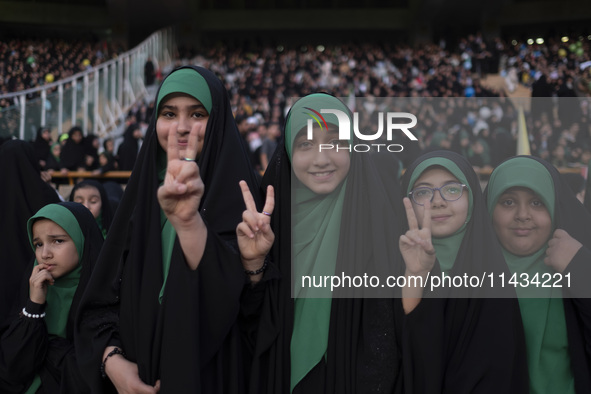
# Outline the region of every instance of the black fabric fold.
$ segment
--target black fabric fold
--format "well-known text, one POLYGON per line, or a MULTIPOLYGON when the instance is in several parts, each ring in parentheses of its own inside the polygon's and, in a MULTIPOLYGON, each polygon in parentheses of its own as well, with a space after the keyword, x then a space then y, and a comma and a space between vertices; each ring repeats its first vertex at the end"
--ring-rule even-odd
POLYGON ((0 168, 4 169, 0 173, 0 183, 5 188, 0 195, 0 247, 2 251, 1 265, 3 273, 0 282, 0 324, 7 317, 16 301, 19 287, 27 266, 32 260, 34 255, 29 243, 26 226, 27 220, 41 208, 50 203, 58 203, 60 200, 56 190, 42 180, 40 176, 40 166, 35 157, 32 143, 20 140, 12 140, 4 143, 0 149, 0 168))

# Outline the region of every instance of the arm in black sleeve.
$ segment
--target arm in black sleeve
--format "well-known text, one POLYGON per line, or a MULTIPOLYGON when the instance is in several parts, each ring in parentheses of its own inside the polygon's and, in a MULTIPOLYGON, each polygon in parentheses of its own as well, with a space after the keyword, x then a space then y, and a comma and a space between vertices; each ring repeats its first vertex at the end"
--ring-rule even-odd
POLYGON ((562 286, 566 297, 573 297, 572 301, 577 320, 582 331, 586 356, 588 360, 591 360, 591 286, 588 285, 591 278, 591 251, 584 246, 580 249, 569 264, 563 274, 562 286), (570 287, 568 280, 563 276, 570 273, 570 287))
MULTIPOLYGON (((19 316, 14 319, 2 334, 0 341, 0 379, 10 382, 19 383, 25 383, 32 380, 35 375, 40 369, 44 361, 48 345, 48 334, 45 319, 40 317, 27 317, 21 313, 19 316)), ((40 305, 28 300, 25 307, 28 314, 37 315, 43 314, 45 309, 46 304, 40 305)))

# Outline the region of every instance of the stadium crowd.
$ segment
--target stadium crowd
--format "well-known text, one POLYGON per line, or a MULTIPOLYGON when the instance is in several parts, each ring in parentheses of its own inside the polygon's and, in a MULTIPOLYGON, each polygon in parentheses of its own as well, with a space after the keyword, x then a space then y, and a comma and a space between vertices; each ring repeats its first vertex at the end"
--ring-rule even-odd
MULTIPOLYGON (((458 117, 456 104, 445 103, 427 106, 421 113, 424 121, 419 124, 421 139, 418 150, 441 148, 452 149, 467 156, 476 167, 495 165, 508 152, 513 151, 518 128, 516 108, 505 98, 519 84, 530 89, 532 97, 550 97, 567 98, 588 96, 591 91, 590 40, 586 37, 552 37, 543 42, 487 40, 479 33, 459 39, 453 46, 444 42, 423 44, 415 48, 404 44, 347 43, 340 45, 263 46, 252 49, 245 45, 212 45, 196 49, 179 47, 177 64, 199 64, 215 72, 222 80, 230 95, 232 108, 241 132, 251 148, 254 165, 260 170, 264 170, 293 99, 318 91, 325 91, 340 97, 353 96, 371 101, 382 97, 420 98, 424 104, 429 98, 496 97, 481 109, 458 117), (505 76, 507 89, 497 89, 481 82, 490 74, 505 76)), ((0 88, 3 93, 34 87, 66 77, 116 56, 124 48, 104 41, 89 43, 45 40, 39 41, 13 39, 5 43, 0 42, 0 88)), ((567 102, 572 111, 556 110, 558 104, 545 100, 535 101, 539 110, 528 113, 527 122, 533 154, 547 159, 559 166, 585 165, 591 156, 591 129, 588 99, 581 99, 574 102, 567 102)), ((144 132, 155 104, 139 102, 130 112, 125 125, 139 124, 144 132)), ((414 151, 403 156, 404 166, 418 152, 414 151)), ((147 84, 158 82, 162 70, 157 70, 159 78, 149 78, 147 84)), ((0 108, 11 105, 10 100, 0 100, 0 108)))

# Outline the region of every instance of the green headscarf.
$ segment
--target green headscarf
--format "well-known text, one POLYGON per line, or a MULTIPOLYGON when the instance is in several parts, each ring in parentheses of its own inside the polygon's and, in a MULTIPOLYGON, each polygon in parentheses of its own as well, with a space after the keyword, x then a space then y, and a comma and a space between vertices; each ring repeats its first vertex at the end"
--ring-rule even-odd
POLYGON ((184 93, 189 95, 200 101, 204 106, 209 114, 211 113, 212 107, 212 96, 208 85, 205 79, 195 70, 191 68, 183 68, 171 73, 163 82, 160 88, 156 102, 156 109, 158 112, 161 101, 168 95, 174 93, 184 93))
MULTIPOLYGON (((524 288, 516 287, 525 332, 530 380, 530 393, 574 393, 574 380, 568 348, 568 341, 563 301, 560 297, 560 289, 540 287, 524 288)), ((488 209, 491 216, 502 193, 513 187, 525 187, 531 189, 543 202, 547 208, 552 219, 552 232, 555 225, 555 189, 551 175, 541 162, 525 157, 517 157, 508 160, 498 166, 491 175, 487 189, 488 196, 487 201, 488 209)), ((546 245, 530 256, 516 256, 503 248, 503 253, 510 271, 517 274, 527 273, 531 279, 536 274, 540 275, 555 272, 544 263, 546 245)))
MULTIPOLYGON (((160 103, 168 95, 174 93, 184 93, 189 95, 200 101, 204 106, 208 113, 211 114, 212 106, 212 98, 210 89, 204 77, 195 70, 191 68, 182 68, 170 74, 163 82, 158 93, 156 109, 158 112, 160 103)), ((164 278, 158 301, 162 302, 171 261, 174 244, 176 237, 176 232, 161 209, 161 223, 162 227, 161 236, 162 248, 163 276, 164 278)), ((159 147, 158 150, 157 168, 160 182, 163 183, 166 172, 167 164, 167 156, 163 149, 159 147)))
MULTIPOLYGON (((301 275, 309 275, 313 277, 321 275, 334 275, 339 241, 341 219, 346 187, 346 180, 330 194, 320 195, 313 192, 305 186, 292 174, 292 236, 293 270, 295 278, 294 291, 295 304, 294 311, 294 324, 291 342, 291 391, 326 355, 328 340, 332 299, 330 289, 324 288, 303 289, 301 285, 301 275)), ((301 99, 291 108, 286 124, 285 137, 286 150, 291 159, 293 142, 300 131, 306 127, 309 119, 321 123, 324 131, 324 123, 310 108, 318 112, 322 109, 338 109, 349 114, 349 109, 335 97, 325 94, 313 94, 301 99)), ((338 125, 337 117, 332 114, 321 114, 327 123, 338 125)))
POLYGON ((433 166, 440 166, 447 170, 463 184, 465 184, 468 192, 469 202, 468 214, 464 225, 453 234, 449 236, 441 238, 432 237, 432 243, 435 249, 436 253, 442 272, 449 272, 453 267, 460 247, 466 231, 466 227, 471 218, 473 209, 473 198, 469 183, 465 175, 453 161, 442 157, 433 157, 425 160, 418 165, 411 175, 408 188, 406 192, 409 193, 413 188, 415 183, 424 171, 433 166))
POLYGON ((56 142, 52 144, 50 148, 51 155, 55 158, 55 160, 59 163, 61 159, 60 155, 57 155, 57 156, 53 154, 53 148, 58 145, 60 145, 60 143, 58 142, 56 142))
MULTIPOLYGON (((46 315, 45 320, 48 332, 47 334, 66 338, 67 321, 73 299, 79 282, 82 267, 79 263, 76 268, 62 277, 55 279, 54 284, 48 287, 46 299, 46 315)), ((74 242, 78 255, 79 262, 82 261, 82 257, 85 239, 77 220, 72 212, 63 206, 55 204, 49 204, 42 208, 33 216, 28 220, 27 227, 30 244, 34 251, 32 227, 36 220, 43 219, 48 219, 54 222, 64 229, 74 242)), ((41 384, 40 376, 37 374, 25 394, 35 393, 41 384)), ((33 265, 38 265, 37 259, 33 265)))

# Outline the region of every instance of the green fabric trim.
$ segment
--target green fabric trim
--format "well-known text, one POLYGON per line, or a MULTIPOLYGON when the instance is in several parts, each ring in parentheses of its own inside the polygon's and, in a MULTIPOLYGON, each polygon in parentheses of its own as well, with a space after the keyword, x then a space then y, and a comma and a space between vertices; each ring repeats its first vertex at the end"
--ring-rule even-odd
POLYGON ((32 383, 29 387, 25 393, 26 394, 35 394, 37 391, 41 386, 41 382, 40 375, 38 374, 36 374, 32 383))

